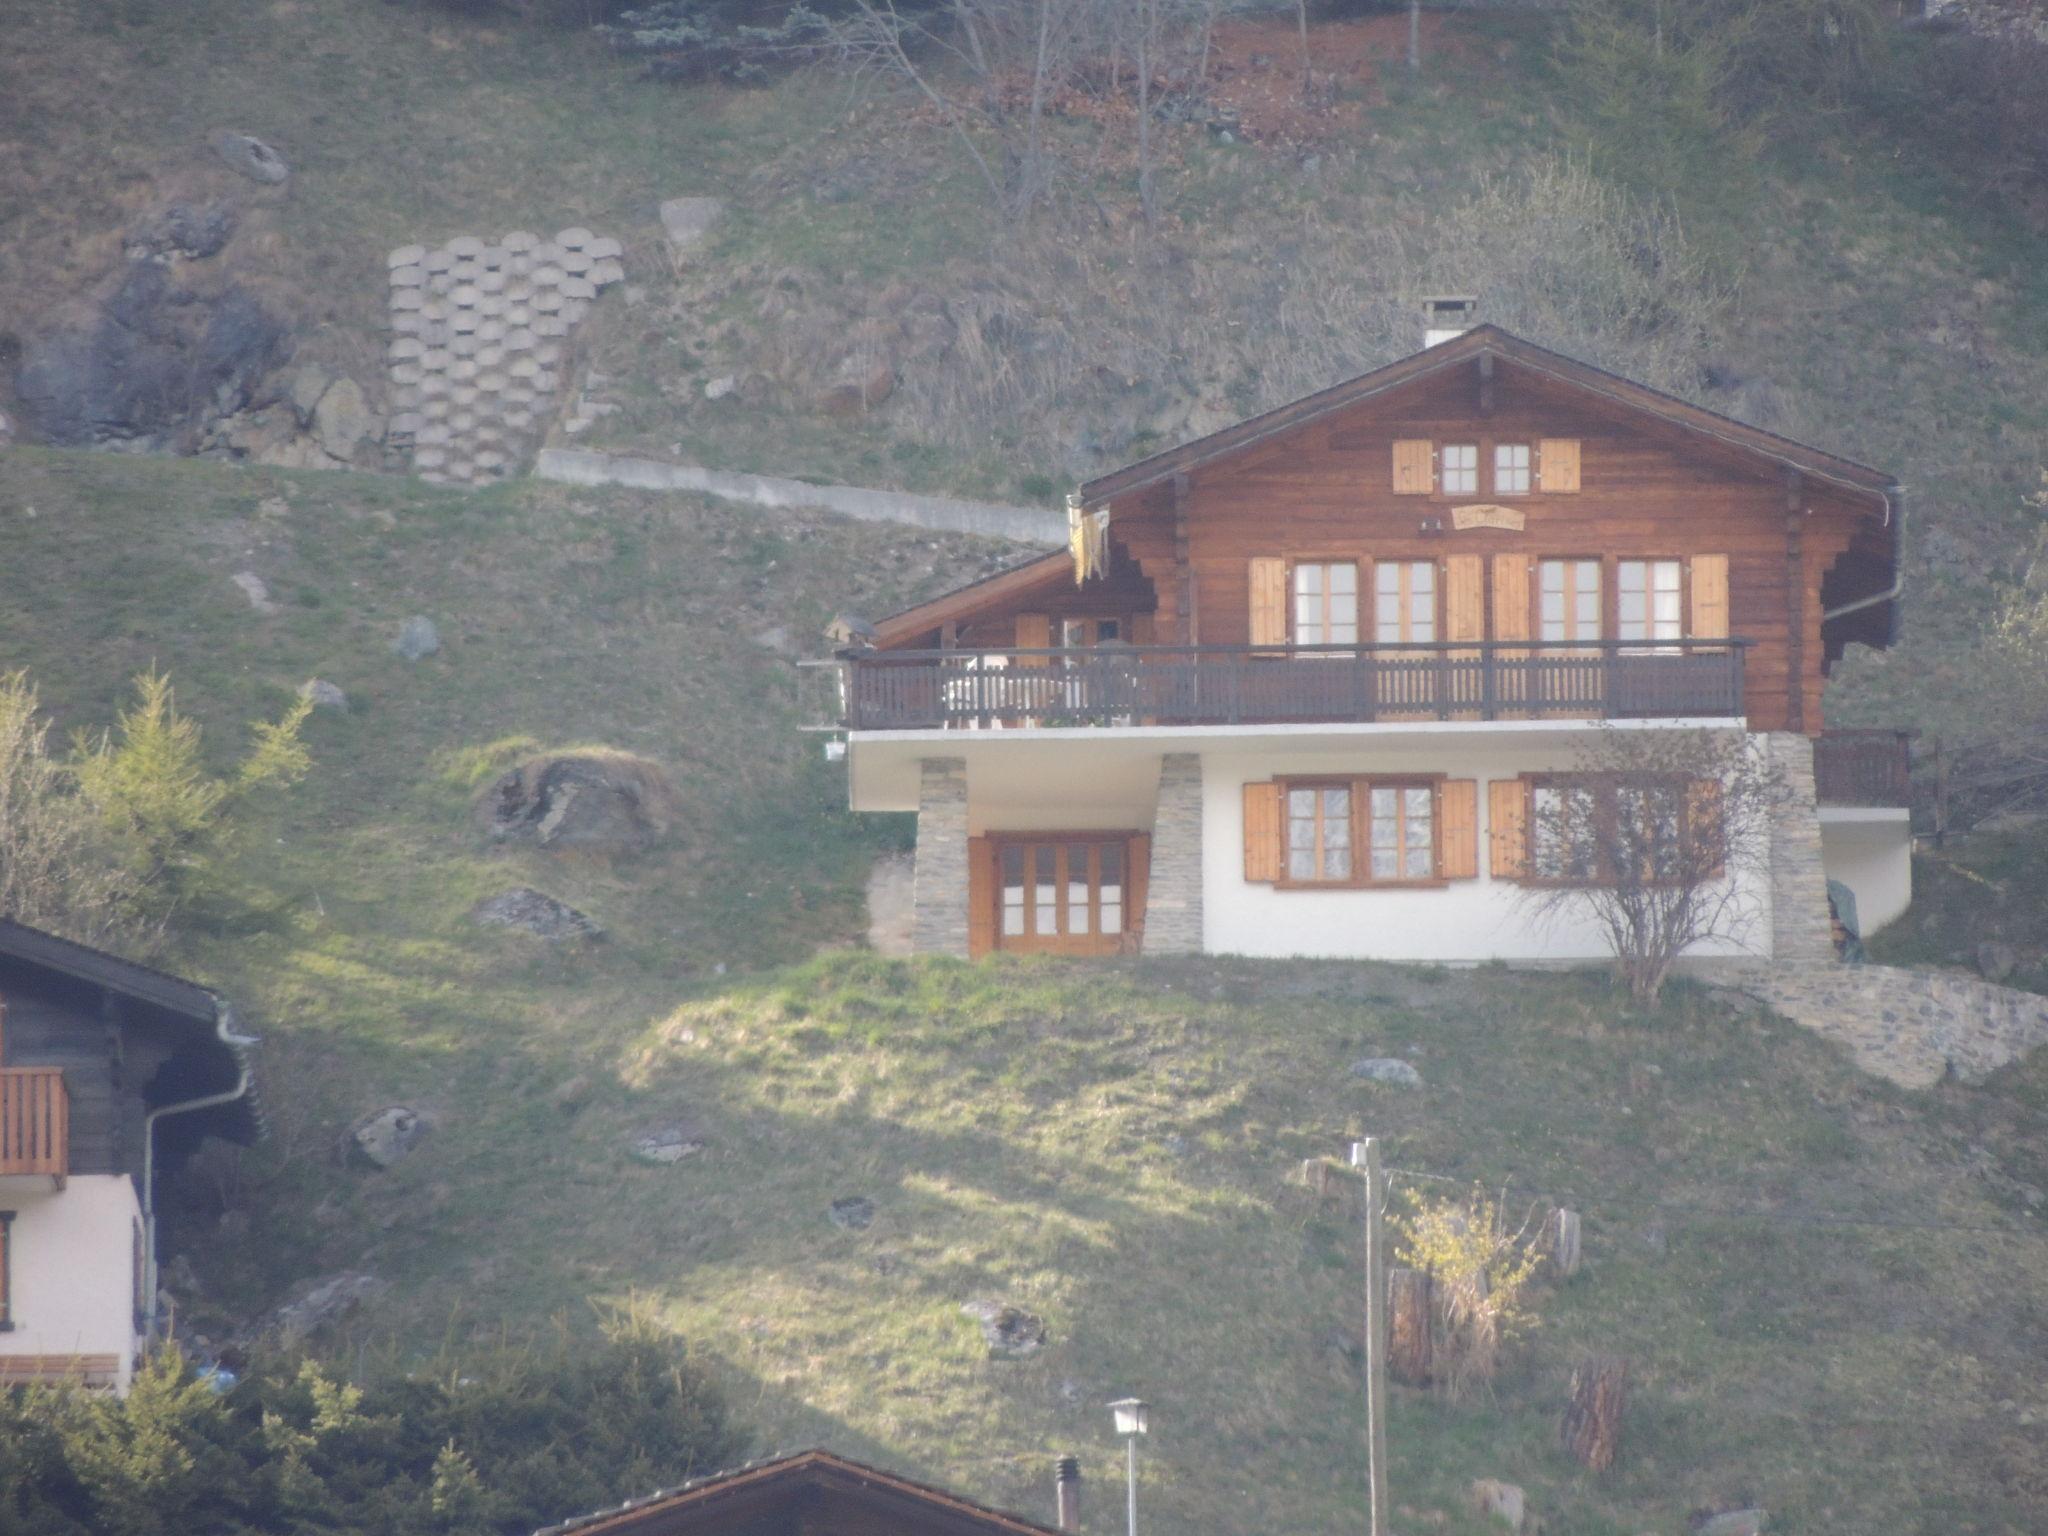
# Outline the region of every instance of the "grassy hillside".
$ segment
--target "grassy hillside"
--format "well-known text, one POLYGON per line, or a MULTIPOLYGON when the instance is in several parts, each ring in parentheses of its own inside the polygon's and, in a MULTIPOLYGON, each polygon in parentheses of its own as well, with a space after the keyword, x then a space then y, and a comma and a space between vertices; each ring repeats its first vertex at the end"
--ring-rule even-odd
POLYGON ((310 1276, 368 1267, 394 1289, 321 1343, 353 1360, 406 1360, 442 1341, 637 1296, 711 1354, 765 1447, 824 1442, 1042 1513, 1050 1453, 1079 1447, 1098 1480, 1115 1473, 1105 1401, 1136 1390, 1160 1405, 1143 1494, 1154 1519, 1195 1536, 1343 1528, 1360 1507, 1356 1213, 1312 1202, 1295 1171, 1367 1129, 1388 1138, 1392 1165, 1571 1202, 1587 1214, 1587 1272, 1550 1293, 1492 1392, 1460 1405, 1401 1391, 1392 1428, 1396 1497, 1410 1528, 1476 1532, 1462 1490, 1477 1475, 1522 1481, 1554 1530, 1672 1530, 1692 1508, 1759 1499, 1781 1530, 2026 1531, 2048 1517, 2038 1359, 2048 1344, 2048 1238, 2025 1190, 2048 1185, 2042 1066, 1979 1090, 1907 1096, 1860 1076, 1818 1041, 1687 988, 1655 1017, 1632 1017, 1597 979, 1220 962, 966 967, 808 954, 853 938, 865 862, 905 829, 848 818, 837 781, 795 738, 788 668, 750 637, 774 623, 807 633, 847 584, 887 602, 977 569, 981 546, 622 496, 515 487, 472 499, 366 477, 250 473, 203 465, 18 452, 0 465, 10 579, 0 597, 0 660, 30 662, 65 726, 103 721, 126 673, 153 660, 172 671, 225 755, 237 727, 315 673, 348 689, 352 712, 314 718, 314 772, 171 959, 231 994, 266 1040, 261 1071, 275 1136, 242 1163, 193 1170, 166 1233, 201 1281, 187 1311, 216 1337, 310 1276), (673 844, 617 865, 488 847, 470 819, 471 786, 515 736, 617 743, 670 764, 688 805, 673 844), (1593 1347, 1626 1352, 1638 1381, 1623 1465, 1605 1478, 1582 1476, 1554 1450, 1554 1419, 1572 1362, 1593 1347), (613 937, 572 952, 467 922, 473 900, 526 882, 598 915, 613 937), (354 1116, 394 1101, 432 1114, 434 1134, 388 1173, 344 1166, 334 1148, 354 1116), (1007 1299, 1045 1318, 1050 1342, 1028 1361, 992 1361, 962 1302, 1007 1299), (677 1124, 703 1149, 666 1168, 632 1159, 634 1136, 677 1124), (415 666, 387 648, 411 612, 436 617, 445 648, 415 666), (1420 1091, 1365 1083, 1349 1064, 1386 1053, 1419 1065, 1420 1091), (259 616, 227 578, 257 570, 283 608, 259 616), (872 1226, 841 1230, 827 1209, 855 1195, 874 1202, 872 1226))

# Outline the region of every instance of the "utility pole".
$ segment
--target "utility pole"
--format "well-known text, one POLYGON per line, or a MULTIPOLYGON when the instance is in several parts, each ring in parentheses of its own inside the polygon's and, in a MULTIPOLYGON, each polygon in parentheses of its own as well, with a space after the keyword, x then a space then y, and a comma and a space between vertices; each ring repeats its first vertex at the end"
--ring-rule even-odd
POLYGON ((1386 1299, 1384 1212, 1384 1181, 1380 1163, 1378 1138, 1368 1137, 1351 1145, 1352 1166, 1363 1170, 1366 1186, 1365 1219, 1366 1298, 1365 1355, 1370 1522, 1367 1536, 1390 1536, 1386 1466, 1386 1299))

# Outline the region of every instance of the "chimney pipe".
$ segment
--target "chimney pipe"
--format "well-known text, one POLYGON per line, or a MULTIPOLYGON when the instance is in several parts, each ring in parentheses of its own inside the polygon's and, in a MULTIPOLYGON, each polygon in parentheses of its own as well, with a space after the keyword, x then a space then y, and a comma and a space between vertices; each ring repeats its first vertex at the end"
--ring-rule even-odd
POLYGON ((1080 1472, 1077 1458, 1072 1453, 1056 1458, 1056 1525, 1062 1532, 1078 1532, 1080 1528, 1080 1472))

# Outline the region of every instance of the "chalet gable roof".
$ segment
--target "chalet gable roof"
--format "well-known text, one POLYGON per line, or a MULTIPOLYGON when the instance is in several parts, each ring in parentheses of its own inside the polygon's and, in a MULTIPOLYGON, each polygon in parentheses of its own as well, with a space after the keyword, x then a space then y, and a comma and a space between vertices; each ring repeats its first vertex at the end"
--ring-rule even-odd
POLYGON ((827 1497, 855 1506, 878 1519, 877 1529, 899 1530, 905 1536, 1062 1536, 1054 1528, 971 1501, 950 1492, 816 1448, 779 1456, 685 1483, 614 1508, 576 1517, 536 1532, 534 1536, 703 1536, 778 1529, 772 1522, 779 1514, 790 1517, 789 1531, 797 1530, 796 1515, 807 1502, 827 1497))
POLYGON ((4 918, 0 918, 0 993, 4 993, 7 969, 26 969, 83 984, 141 1005, 123 1021, 134 1027, 161 1033, 184 1060, 174 1079, 193 1089, 192 1096, 241 1083, 241 1091, 230 1101, 201 1112, 210 1131, 245 1144, 255 1141, 262 1132, 262 1119, 251 1082, 250 1052, 257 1041, 238 1032, 233 1007, 212 991, 185 978, 4 918))
POLYGON ((1862 492, 1885 506, 1898 483, 1885 472, 1763 430, 1522 339, 1488 323, 1388 365, 1084 483, 1078 492, 1081 504, 1090 510, 1235 454, 1363 402, 1489 357, 1709 438, 1756 458, 1862 492))

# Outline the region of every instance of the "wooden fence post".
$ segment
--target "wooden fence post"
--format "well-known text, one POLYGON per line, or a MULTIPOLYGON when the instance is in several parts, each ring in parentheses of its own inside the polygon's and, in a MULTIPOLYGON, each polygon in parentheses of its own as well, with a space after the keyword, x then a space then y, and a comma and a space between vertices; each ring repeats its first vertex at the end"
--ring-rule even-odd
POLYGON ((1405 1384, 1419 1386, 1429 1384, 1433 1374, 1433 1283, 1428 1273, 1406 1268, 1395 1268, 1389 1271, 1389 1365, 1392 1376, 1405 1384))
POLYGON ((1601 1472, 1611 1467, 1616 1456, 1626 1398, 1626 1361, 1617 1355, 1594 1355, 1585 1360, 1572 1374, 1569 1401, 1562 1420, 1561 1437, 1565 1450, 1588 1469, 1601 1472))
POLYGON ((1560 1207, 1552 1211, 1546 1235, 1546 1245, 1553 1273, 1560 1279, 1569 1279, 1578 1271, 1581 1261, 1581 1220, 1578 1212, 1560 1207))

